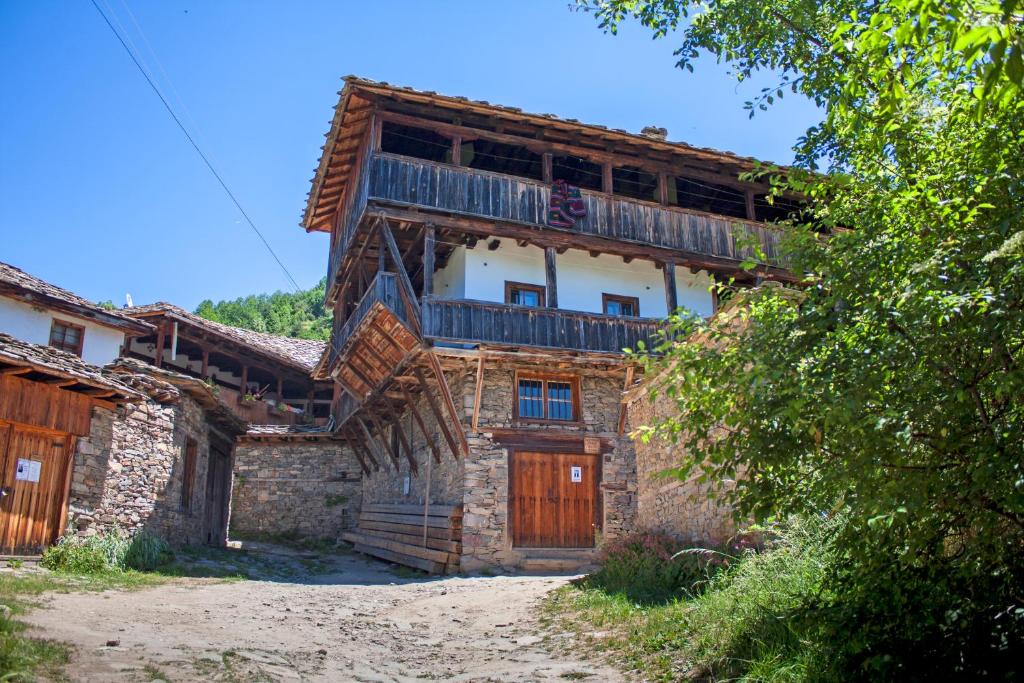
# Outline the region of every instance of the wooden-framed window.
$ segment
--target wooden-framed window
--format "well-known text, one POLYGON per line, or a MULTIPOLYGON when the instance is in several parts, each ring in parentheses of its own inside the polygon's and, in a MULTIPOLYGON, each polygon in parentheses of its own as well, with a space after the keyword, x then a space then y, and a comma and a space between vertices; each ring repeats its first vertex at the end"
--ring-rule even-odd
POLYGON ((181 503, 181 509, 185 512, 190 512, 192 508, 192 502, 195 485, 197 453, 197 444, 195 440, 187 437, 184 450, 181 503))
POLYGON ((49 346, 77 355, 81 357, 84 341, 85 327, 54 318, 52 322, 49 340, 49 346))
POLYGON ((579 378, 571 376, 550 375, 518 372, 516 376, 516 394, 515 417, 518 421, 541 422, 577 422, 579 418, 580 386, 579 378))
POLYGON ((603 312, 608 315, 628 317, 639 317, 639 302, 638 297, 633 297, 606 293, 602 293, 603 312))
POLYGON ((516 282, 506 281, 505 286, 505 302, 509 304, 536 307, 545 307, 545 287, 543 286, 516 282))

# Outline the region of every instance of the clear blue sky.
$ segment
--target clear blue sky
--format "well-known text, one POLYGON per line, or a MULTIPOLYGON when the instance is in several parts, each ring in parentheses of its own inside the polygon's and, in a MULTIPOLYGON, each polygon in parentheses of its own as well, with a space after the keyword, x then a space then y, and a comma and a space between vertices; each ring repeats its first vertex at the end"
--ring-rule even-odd
MULTIPOLYGON (((112 9, 209 156, 301 286, 311 286, 326 273, 327 237, 306 233, 297 226, 343 75, 350 74, 638 131, 647 124, 667 126, 670 138, 781 162, 791 161, 791 144, 818 116, 811 104, 794 99, 749 121, 741 103, 756 94, 757 84, 739 85, 709 58, 699 64, 695 75, 674 69, 673 39, 654 41, 638 25, 626 26, 617 37, 601 33, 591 15, 570 11, 568 0, 500 2, 272 2, 148 0, 100 0, 112 9), (173 86, 173 91, 148 50, 151 46, 173 86)), ((284 276, 184 138, 88 0, 8 0, 0 4, 0 259, 95 300, 111 299, 120 305, 129 291, 137 303, 166 300, 191 309, 205 298, 219 299, 289 288, 284 276)))

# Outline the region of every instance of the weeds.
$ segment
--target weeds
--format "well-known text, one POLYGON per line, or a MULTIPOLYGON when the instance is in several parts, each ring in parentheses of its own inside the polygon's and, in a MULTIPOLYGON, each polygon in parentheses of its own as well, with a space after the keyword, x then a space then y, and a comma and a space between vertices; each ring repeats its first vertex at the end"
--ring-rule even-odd
POLYGON ((173 556, 166 541, 144 531, 129 537, 116 528, 110 532, 83 538, 72 534, 65 535, 58 543, 47 549, 41 560, 41 565, 54 571, 77 574, 96 574, 108 571, 139 570, 150 571, 171 561, 173 556))

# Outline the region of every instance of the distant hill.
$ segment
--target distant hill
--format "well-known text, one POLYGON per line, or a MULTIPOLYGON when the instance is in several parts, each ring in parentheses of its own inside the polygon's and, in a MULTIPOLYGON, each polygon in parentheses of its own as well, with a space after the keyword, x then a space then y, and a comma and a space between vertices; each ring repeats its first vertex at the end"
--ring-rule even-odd
POLYGON ((201 302, 194 312, 201 317, 224 324, 270 334, 307 339, 327 340, 330 334, 332 317, 323 304, 326 281, 325 277, 315 286, 307 290, 291 293, 278 291, 272 294, 261 294, 216 302, 208 299, 201 302))

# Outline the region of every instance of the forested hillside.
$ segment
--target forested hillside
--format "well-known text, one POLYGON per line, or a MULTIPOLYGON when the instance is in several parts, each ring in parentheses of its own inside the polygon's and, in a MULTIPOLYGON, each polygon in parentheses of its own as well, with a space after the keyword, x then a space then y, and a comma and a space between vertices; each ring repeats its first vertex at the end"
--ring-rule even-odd
POLYGON ((326 278, 308 290, 292 293, 279 291, 272 294, 259 294, 215 303, 208 299, 201 302, 194 312, 201 317, 224 324, 272 334, 308 339, 328 339, 331 327, 331 316, 323 304, 326 282, 326 278))

